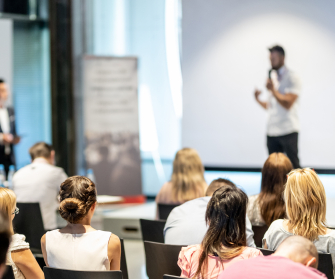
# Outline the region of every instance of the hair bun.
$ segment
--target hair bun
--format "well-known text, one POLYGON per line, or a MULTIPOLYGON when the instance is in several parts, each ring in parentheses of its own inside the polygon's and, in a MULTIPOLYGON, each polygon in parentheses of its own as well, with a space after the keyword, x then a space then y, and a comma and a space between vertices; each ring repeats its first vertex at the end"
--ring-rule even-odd
POLYGON ((84 218, 87 212, 84 205, 79 199, 73 198, 68 198, 66 199, 65 199, 60 203, 59 210, 61 217, 68 221, 70 223, 76 223, 80 221, 80 220, 84 218))

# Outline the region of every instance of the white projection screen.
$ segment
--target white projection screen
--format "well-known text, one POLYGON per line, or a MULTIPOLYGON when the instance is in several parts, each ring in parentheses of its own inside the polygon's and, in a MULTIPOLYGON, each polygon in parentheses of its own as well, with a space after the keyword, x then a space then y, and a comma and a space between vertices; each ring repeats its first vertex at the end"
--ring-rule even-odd
POLYGON ((241 0, 237 1, 225 0, 183 0, 182 40, 183 106, 182 145, 197 149, 205 165, 225 167, 261 167, 268 156, 266 145, 266 131, 267 113, 256 103, 253 93, 256 86, 263 91, 262 98, 267 99, 265 83, 270 65, 268 47, 278 43, 286 50, 286 65, 300 76, 302 84, 302 91, 299 100, 300 106, 299 111, 301 127, 299 138, 299 155, 302 166, 326 169, 335 169, 335 19, 335 0, 241 0))

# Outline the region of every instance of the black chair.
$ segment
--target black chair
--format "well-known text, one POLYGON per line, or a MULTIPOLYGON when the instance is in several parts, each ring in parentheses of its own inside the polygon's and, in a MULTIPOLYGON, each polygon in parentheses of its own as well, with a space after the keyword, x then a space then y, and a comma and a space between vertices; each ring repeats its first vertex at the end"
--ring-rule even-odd
POLYGON ((328 279, 334 279, 333 268, 333 266, 331 254, 328 253, 324 254, 319 253, 319 259, 318 270, 326 275, 328 279))
POLYGON ((164 243, 164 236, 163 232, 165 225, 166 222, 162 220, 152 220, 140 219, 140 221, 142 236, 143 241, 148 241, 160 243, 164 243))
POLYGON ((274 253, 274 251, 262 248, 257 248, 264 254, 262 255, 266 256, 270 255, 274 253))
POLYGON ((18 207, 20 211, 13 220, 14 231, 17 233, 22 234, 26 236, 26 241, 30 244, 30 248, 33 253, 41 254, 41 246, 40 242, 41 238, 45 233, 41 212, 39 203, 17 203, 17 207, 18 207))
POLYGON ((176 276, 180 276, 181 272, 180 268, 177 264, 179 253, 182 247, 186 247, 187 246, 175 245, 171 245, 159 243, 144 241, 145 254, 146 260, 146 271, 149 279, 161 279, 164 274, 168 274, 176 276))
POLYGON ((252 226, 252 229, 254 233, 254 240, 257 248, 258 247, 262 247, 262 240, 266 231, 268 230, 268 226, 264 225, 265 226, 252 226))
POLYGON ((122 272, 122 275, 123 279, 128 279, 128 272, 126 258, 125 254, 124 241, 121 237, 120 239, 121 245, 121 259, 120 268, 122 272))
POLYGON ((91 278, 98 279, 122 279, 122 272, 120 271, 82 271, 66 270, 47 267, 43 268, 45 279, 93 279, 91 278))
POLYGON ((159 202, 158 207, 158 211, 159 219, 162 220, 167 220, 168 217, 171 211, 177 206, 179 206, 179 204, 160 204, 159 202))
POLYGON ((12 266, 7 266, 6 270, 2 278, 3 279, 15 279, 13 271, 12 266))
POLYGON ((34 256, 41 269, 43 270, 43 269, 46 265, 42 254, 34 254, 34 256))
POLYGON ((163 279, 181 279, 182 277, 170 275, 165 274, 163 277, 163 279))

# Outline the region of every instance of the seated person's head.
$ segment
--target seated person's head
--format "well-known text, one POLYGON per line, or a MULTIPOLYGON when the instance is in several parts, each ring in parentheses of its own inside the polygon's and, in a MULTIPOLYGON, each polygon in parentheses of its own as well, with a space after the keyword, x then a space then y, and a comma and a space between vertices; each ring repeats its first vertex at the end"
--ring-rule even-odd
POLYGON ((288 229, 296 235, 299 235, 307 238, 312 241, 316 240, 318 236, 326 234, 327 229, 325 225, 326 221, 326 196, 324 187, 318 176, 314 170, 307 168, 303 169, 298 169, 294 170, 289 173, 284 193, 284 198, 286 206, 286 211, 288 219, 288 229))
POLYGON ((316 248, 314 244, 309 240, 303 237, 299 236, 291 236, 284 240, 279 246, 276 251, 273 255, 286 257, 290 259, 295 262, 300 263, 306 266, 317 268, 318 266, 318 253, 316 248))
POLYGON ((11 234, 14 234, 13 228, 12 221, 17 213, 18 213, 16 207, 16 197, 13 191, 9 189, 1 187, 0 190, 0 212, 5 215, 9 222, 9 230, 11 234))
POLYGON ((258 197, 260 212, 263 219, 268 227, 274 220, 285 218, 286 215, 285 210, 285 204, 283 199, 282 194, 284 190, 284 186, 287 180, 287 175, 293 168, 292 164, 288 157, 282 153, 272 153, 268 158, 264 164, 262 171, 261 191, 258 197))
POLYGON ((73 224, 79 223, 85 218, 91 219, 93 215, 95 209, 97 198, 96 188, 94 183, 86 177, 80 176, 72 176, 67 179, 61 184, 60 189, 60 204, 59 209, 61 217, 70 223, 73 224))
POLYGON ((236 185, 234 183, 227 179, 219 178, 220 179, 213 180, 208 187, 206 191, 206 196, 212 196, 215 191, 224 186, 227 186, 236 187, 236 185))
POLYGON ((206 215, 206 221, 208 225, 208 229, 201 244, 203 252, 199 258, 199 266, 194 278, 196 278, 201 274, 205 274, 205 268, 207 265, 209 255, 213 255, 218 256, 222 259, 231 259, 241 254, 247 244, 246 243, 246 211, 248 200, 247 195, 240 189, 235 186, 227 185, 225 187, 221 187, 214 192, 207 206, 206 215))
POLYGON ((33 161, 38 158, 42 158, 46 160, 51 164, 54 164, 55 152, 52 146, 44 142, 39 142, 35 144, 29 149, 29 153, 31 157, 32 162, 33 161))
POLYGON ((204 168, 200 158, 196 150, 189 148, 183 148, 176 153, 173 163, 173 170, 171 178, 171 182, 173 186, 173 199, 177 202, 183 202, 204 196, 207 185, 204 178, 204 168))
POLYGON ((1 213, 0 214, 0 277, 1 279, 6 269, 6 257, 10 242, 11 235, 10 230, 9 224, 7 216, 1 213))

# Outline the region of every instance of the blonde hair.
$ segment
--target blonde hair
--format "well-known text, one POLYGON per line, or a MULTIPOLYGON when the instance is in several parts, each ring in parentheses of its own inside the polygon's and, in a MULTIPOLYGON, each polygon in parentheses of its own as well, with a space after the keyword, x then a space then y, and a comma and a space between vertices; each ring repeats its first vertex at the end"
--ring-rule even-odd
POLYGON ((289 219, 288 224, 289 229, 293 234, 302 236, 312 241, 318 239, 318 236, 326 234, 327 230, 326 225, 326 195, 323 185, 315 171, 309 168, 305 168, 303 169, 298 169, 294 170, 289 173, 284 193, 284 197, 286 206, 286 212, 289 219))
POLYGON ((13 235, 14 233, 13 228, 11 220, 12 220, 12 214, 15 208, 16 204, 16 197, 13 191, 9 189, 1 187, 0 190, 0 210, 5 216, 9 216, 8 217, 10 227, 10 231, 13 235))
POLYGON ((182 203, 205 195, 205 191, 207 187, 204 177, 204 168, 202 164, 201 160, 196 150, 189 148, 183 148, 177 152, 173 164, 173 171, 171 179, 172 187, 172 198, 174 202, 178 203, 182 203))

